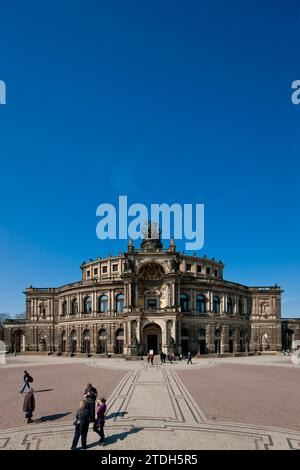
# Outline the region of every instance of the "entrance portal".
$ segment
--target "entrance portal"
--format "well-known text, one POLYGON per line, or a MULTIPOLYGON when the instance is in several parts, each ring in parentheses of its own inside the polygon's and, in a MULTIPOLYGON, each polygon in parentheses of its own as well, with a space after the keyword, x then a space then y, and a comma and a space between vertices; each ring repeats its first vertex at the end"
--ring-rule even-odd
POLYGON ((153 323, 146 325, 143 330, 143 341, 144 349, 146 349, 146 353, 148 353, 152 349, 154 354, 159 354, 162 350, 162 332, 160 326, 154 323, 153 323))

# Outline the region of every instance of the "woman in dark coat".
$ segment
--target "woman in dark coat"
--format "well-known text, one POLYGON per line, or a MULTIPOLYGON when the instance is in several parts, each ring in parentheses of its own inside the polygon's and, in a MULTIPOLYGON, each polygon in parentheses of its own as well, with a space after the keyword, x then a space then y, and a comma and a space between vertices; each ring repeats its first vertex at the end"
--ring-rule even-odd
POLYGON ((27 420, 27 422, 28 424, 33 422, 32 418, 33 414, 33 412, 35 409, 35 399, 33 391, 34 390, 30 388, 28 392, 26 394, 24 398, 23 406, 23 410, 25 413, 25 417, 27 420))
POLYGON ((98 394, 96 388, 91 385, 93 384, 89 383, 86 388, 84 394, 85 399, 88 405, 88 407, 90 411, 90 421, 93 422, 95 421, 95 407, 96 399, 98 394))
POLYGON ((86 400, 81 400, 80 404, 80 408, 77 410, 75 419, 74 423, 75 427, 75 431, 73 440, 71 450, 75 450, 81 435, 81 439, 82 449, 86 449, 87 445, 87 437, 90 419, 90 411, 87 404, 86 400))

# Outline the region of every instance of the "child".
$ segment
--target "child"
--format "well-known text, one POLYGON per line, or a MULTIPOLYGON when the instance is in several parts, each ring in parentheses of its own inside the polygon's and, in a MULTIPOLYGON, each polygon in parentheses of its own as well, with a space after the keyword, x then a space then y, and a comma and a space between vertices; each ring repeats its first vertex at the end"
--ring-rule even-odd
POLYGON ((105 416, 106 408, 106 400, 105 398, 101 398, 101 399, 97 401, 96 406, 97 417, 94 426, 93 430, 100 436, 99 445, 104 442, 105 437, 104 432, 105 416))

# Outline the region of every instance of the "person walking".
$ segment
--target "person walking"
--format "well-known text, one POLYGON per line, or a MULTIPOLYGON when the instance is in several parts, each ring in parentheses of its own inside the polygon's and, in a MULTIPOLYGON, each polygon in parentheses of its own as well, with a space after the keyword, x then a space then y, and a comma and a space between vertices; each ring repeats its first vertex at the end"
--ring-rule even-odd
POLYGON ((106 400, 105 398, 101 398, 97 403, 96 407, 97 411, 97 416, 93 429, 100 437, 99 444, 103 443, 105 438, 104 431, 105 419, 105 415, 107 407, 106 404, 106 400))
POLYGON ((81 443, 82 449, 86 450, 87 444, 87 437, 90 419, 90 410, 88 404, 86 400, 80 400, 80 408, 77 410, 74 423, 75 427, 75 431, 71 448, 71 450, 75 450, 77 446, 80 437, 81 435, 81 443))
POLYGON ((192 356, 190 352, 188 352, 188 359, 187 364, 193 364, 192 361, 192 356))
POLYGON ((88 407, 90 411, 90 421, 93 422, 95 421, 95 407, 96 399, 98 395, 98 393, 95 387, 93 387, 91 383, 88 383, 86 388, 84 394, 85 399, 88 405, 88 407))
POLYGON ((28 424, 33 422, 32 418, 34 410, 35 410, 35 401, 34 392, 32 388, 29 388, 29 389, 25 396, 24 397, 23 406, 23 410, 25 413, 25 417, 27 420, 27 422, 28 424))
POLYGON ((23 385, 19 393, 23 393, 26 387, 29 389, 31 388, 30 383, 33 382, 33 379, 27 371, 25 369, 24 374, 23 381, 23 385))
POLYGON ((160 356, 161 364, 165 363, 164 362, 164 354, 161 350, 160 356))
POLYGON ((151 353, 150 356, 151 365, 153 365, 154 355, 155 354, 151 353))

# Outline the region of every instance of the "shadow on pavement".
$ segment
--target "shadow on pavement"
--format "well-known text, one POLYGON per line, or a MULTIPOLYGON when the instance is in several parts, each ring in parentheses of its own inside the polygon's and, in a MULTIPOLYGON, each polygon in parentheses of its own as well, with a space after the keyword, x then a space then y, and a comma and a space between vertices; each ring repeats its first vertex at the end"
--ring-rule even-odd
POLYGON ((120 412, 115 412, 110 414, 105 417, 106 421, 107 419, 111 419, 117 417, 123 417, 127 414, 129 413, 125 411, 118 411, 120 412))
POLYGON ((99 439, 95 442, 91 444, 88 445, 87 448, 90 448, 98 446, 100 447, 104 447, 107 445, 111 445, 115 443, 119 440, 123 440, 127 438, 130 434, 134 434, 144 429, 143 428, 139 428, 135 427, 137 428, 133 428, 129 431, 124 432, 108 436, 105 438, 105 442, 99 446, 99 439))
POLYGON ((37 420, 35 420, 36 423, 40 423, 48 421, 52 421, 63 418, 64 417, 72 413, 70 412, 66 412, 68 413, 60 413, 52 415, 44 416, 43 416, 37 420))
POLYGON ((44 389, 42 390, 35 390, 34 393, 38 393, 45 392, 53 391, 55 389, 44 389))

